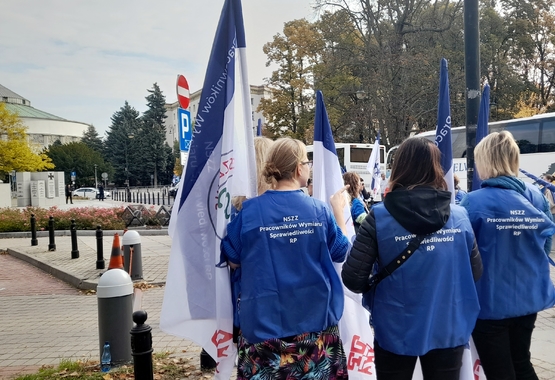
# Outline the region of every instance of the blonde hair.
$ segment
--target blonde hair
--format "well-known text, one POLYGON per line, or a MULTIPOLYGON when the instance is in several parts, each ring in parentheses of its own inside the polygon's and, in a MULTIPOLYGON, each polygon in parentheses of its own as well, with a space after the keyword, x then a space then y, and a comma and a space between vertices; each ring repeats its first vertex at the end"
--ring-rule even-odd
MULTIPOLYGON (((274 182, 269 183, 264 180, 263 172, 265 165, 266 159, 269 151, 274 142, 270 139, 266 137, 258 136, 254 138, 255 155, 257 174, 257 195, 261 195, 267 190, 271 189, 275 186, 274 182)), ((232 202, 233 206, 238 210, 242 210, 242 204, 247 198, 244 196, 236 196, 238 197, 233 197, 232 202)))
POLYGON ((519 162, 519 148, 512 134, 506 130, 501 132, 493 132, 488 135, 476 146, 474 151, 476 166, 480 179, 484 180, 501 176, 518 176, 519 162))
POLYGON ((290 180, 295 178, 298 164, 300 163, 306 154, 306 146, 300 141, 287 137, 276 140, 269 152, 263 174, 267 183, 272 183, 273 181, 290 180))

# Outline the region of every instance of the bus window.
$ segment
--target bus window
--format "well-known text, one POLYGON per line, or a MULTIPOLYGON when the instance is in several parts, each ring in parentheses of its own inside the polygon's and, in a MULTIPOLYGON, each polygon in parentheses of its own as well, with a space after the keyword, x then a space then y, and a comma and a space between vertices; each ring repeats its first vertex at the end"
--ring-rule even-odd
POLYGON ((370 148, 358 148, 352 147, 351 146, 350 151, 351 162, 356 163, 367 163, 369 160, 371 155, 372 149, 370 148))
POLYGON ((339 148, 336 147, 336 150, 339 161, 341 168, 345 168, 345 151, 343 147, 339 148))
POLYGON ((466 130, 464 129, 452 130, 452 150, 453 158, 462 158, 466 157, 466 150, 467 146, 466 141, 466 130))
POLYGON ((555 152, 555 121, 547 121, 543 123, 541 135, 541 143, 539 144, 538 151, 541 152, 555 152))
POLYGON ((307 157, 309 161, 313 161, 313 152, 311 151, 307 151, 307 157))
POLYGON ((508 125, 505 130, 509 131, 513 135, 520 149, 520 154, 533 153, 538 152, 539 140, 539 122, 531 121, 530 122, 516 123, 513 125, 508 125))

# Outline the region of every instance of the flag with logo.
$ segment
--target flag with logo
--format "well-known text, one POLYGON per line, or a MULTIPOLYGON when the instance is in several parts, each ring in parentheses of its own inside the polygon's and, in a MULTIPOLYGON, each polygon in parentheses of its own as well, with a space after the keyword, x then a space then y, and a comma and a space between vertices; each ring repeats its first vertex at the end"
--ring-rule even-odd
MULTIPOLYGON (((343 315, 339 323, 339 328, 347 359, 349 378, 356 380, 375 380, 373 341, 374 337, 369 324, 369 312, 362 307, 361 295, 353 293, 344 287, 345 301, 343 315)), ((340 165, 326 109, 321 91, 317 91, 316 98, 316 107, 314 131, 313 168, 313 197, 329 204, 330 197, 344 186, 340 165)), ((350 212, 350 207, 346 206, 344 211, 349 241, 354 237, 354 227, 350 212)), ((341 270, 341 264, 335 264, 339 275, 341 270)))
POLYGON ((374 197, 379 191, 381 179, 380 172, 380 136, 378 131, 377 137, 375 142, 367 165, 367 169, 372 176, 371 186, 371 190, 374 197))
POLYGON ((441 165, 444 172, 444 177, 451 195, 451 203, 455 204, 455 194, 453 170, 452 140, 451 135, 451 122, 450 101, 449 90, 448 67, 447 60, 443 58, 441 61, 438 108, 438 113, 435 143, 441 151, 441 165))
POLYGON ((231 210, 231 197, 241 195, 252 197, 256 195, 256 172, 250 99, 246 62, 245 41, 241 4, 240 0, 226 0, 223 7, 209 61, 196 118, 186 170, 172 212, 169 231, 172 241, 166 284, 160 319, 160 328, 167 333, 192 340, 206 350, 217 363, 216 379, 229 379, 235 362, 236 348, 232 341, 232 322, 233 316, 228 268, 216 268, 220 258, 220 242, 225 233, 231 210))
MULTIPOLYGON (((489 128, 488 124, 489 120, 489 110, 490 90, 490 86, 486 83, 483 90, 480 104, 476 134, 476 145, 485 137, 489 134, 489 128)), ((472 190, 480 189, 481 183, 482 182, 479 177, 476 168, 474 167, 473 175, 472 190)))

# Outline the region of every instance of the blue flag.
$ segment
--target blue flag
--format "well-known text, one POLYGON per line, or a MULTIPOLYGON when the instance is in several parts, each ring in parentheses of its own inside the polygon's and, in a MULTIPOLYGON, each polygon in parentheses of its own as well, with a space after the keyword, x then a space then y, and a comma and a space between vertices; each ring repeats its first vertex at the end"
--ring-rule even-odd
MULTIPOLYGON (((488 124, 489 120, 489 112, 490 90, 490 86, 486 83, 483 90, 480 104, 476 134, 476 141, 475 146, 485 137, 489 134, 489 128, 488 124)), ((473 180, 472 185, 472 190, 476 190, 479 189, 482 181, 480 179, 477 172, 476 168, 474 168, 473 180)))
POLYGON ((450 101, 449 90, 448 67, 447 60, 443 58, 441 62, 438 107, 438 115, 435 142, 441 152, 441 165, 444 172, 444 177, 451 195, 451 203, 455 204, 455 195, 453 171, 452 139, 451 136, 451 122, 450 101))
POLYGON ((170 334, 192 340, 204 348, 217 363, 216 379, 229 379, 233 370, 236 354, 236 347, 232 340, 232 320, 233 312, 228 268, 216 268, 220 258, 220 242, 225 233, 231 212, 231 198, 237 196, 252 197, 256 195, 256 169, 252 117, 246 63, 246 46, 241 4, 241 0, 225 0, 214 42, 200 99, 187 165, 171 216, 169 230, 172 242, 166 285, 160 320, 161 329, 170 334))

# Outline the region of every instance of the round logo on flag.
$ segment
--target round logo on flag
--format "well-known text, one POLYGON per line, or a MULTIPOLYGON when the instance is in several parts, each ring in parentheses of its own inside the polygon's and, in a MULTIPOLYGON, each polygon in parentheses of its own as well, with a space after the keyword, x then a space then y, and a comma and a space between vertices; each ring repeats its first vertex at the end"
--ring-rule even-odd
POLYGON ((186 79, 183 75, 178 75, 177 84, 177 96, 180 107, 184 109, 188 109, 190 101, 190 96, 189 87, 188 83, 186 79))

